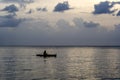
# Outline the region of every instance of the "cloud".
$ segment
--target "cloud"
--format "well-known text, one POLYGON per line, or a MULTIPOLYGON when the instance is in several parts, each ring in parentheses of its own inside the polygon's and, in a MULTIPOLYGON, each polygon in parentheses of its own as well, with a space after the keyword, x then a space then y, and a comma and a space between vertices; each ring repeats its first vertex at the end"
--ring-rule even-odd
POLYGON ((13 2, 20 3, 33 3, 35 1, 33 0, 1 0, 1 2, 10 3, 10 2, 13 3, 13 2))
POLYGON ((7 11, 11 13, 19 11, 19 9, 13 4, 8 6, 7 6, 3 9, 1 10, 3 11, 7 11))
POLYGON ((111 2, 111 6, 112 4, 113 6, 117 4, 120 4, 119 0, 118 2, 111 2))
POLYGON ((84 26, 90 28, 94 27, 98 27, 100 24, 92 22, 92 21, 88 22, 84 22, 84 26))
POLYGON ((20 5, 20 7, 24 9, 25 7, 26 9, 26 5, 32 3, 34 3, 34 0, 0 0, 0 2, 5 3, 16 3, 20 5))
POLYGON ((38 8, 35 10, 40 11, 46 12, 47 10, 47 8, 45 7, 43 8, 38 8))
POLYGON ((34 11, 35 10, 31 9, 26 13, 29 14, 30 14, 34 12, 34 11))
MULTIPOLYGON (((66 44, 81 45, 120 45, 120 38, 118 37, 120 33, 119 31, 115 31, 119 29, 116 29, 112 31, 110 31, 103 27, 98 23, 96 23, 92 21, 86 21, 80 18, 74 18, 73 22, 74 22, 75 25, 74 26, 70 25, 70 23, 64 20, 61 20, 57 22, 57 25, 60 27, 58 27, 60 31, 59 32, 61 33, 58 33, 60 35, 55 37, 58 38, 58 42, 60 40, 64 41, 60 43, 62 44, 66 44)), ((57 35, 57 33, 55 34, 57 35)))
POLYGON ((115 30, 116 30, 120 31, 120 24, 116 24, 115 26, 115 30))
POLYGON ((34 10, 35 9, 30 9, 27 13, 27 14, 31 14, 35 12, 36 11, 42 12, 46 12, 47 10, 47 8, 43 7, 45 8, 37 8, 34 10))
MULTIPOLYGON (((100 27, 102 26, 98 23, 93 22, 95 21, 86 21, 80 18, 74 18, 72 22, 75 24, 73 25, 71 25, 70 22, 67 21, 63 19, 61 19, 57 21, 56 25, 52 26, 51 26, 47 20, 40 19, 32 20, 27 20, 20 24, 16 29, 12 31, 3 29, 2 27, 0 30, 0 44, 5 45, 5 44, 10 45, 120 45, 119 39, 120 41, 119 35, 120 31, 116 31, 118 30, 116 27, 116 29, 112 31, 108 31, 106 28, 100 27), (88 28, 90 27, 95 27, 93 28, 88 28)), ((119 26, 118 24, 117 26, 119 26)))
POLYGON ((118 14, 117 12, 116 16, 120 16, 120 11, 118 11, 118 14))
POLYGON ((5 16, 0 16, 0 27, 16 27, 24 20, 20 19, 15 18, 15 16, 13 15, 7 15, 5 16))
POLYGON ((54 11, 55 12, 62 12, 66 10, 69 10, 70 9, 68 1, 66 1, 62 3, 59 3, 55 6, 54 11))
POLYGON ((109 14, 113 12, 114 12, 114 10, 112 11, 109 9, 112 8, 114 4, 110 4, 110 2, 108 1, 104 1, 106 2, 101 2, 98 4, 94 5, 94 12, 92 13, 97 14, 109 14))
POLYGON ((93 14, 113 14, 113 15, 120 16, 120 14, 118 10, 119 10, 119 8, 118 9, 114 9, 114 7, 116 4, 120 5, 120 2, 118 1, 118 2, 114 2, 114 1, 113 2, 110 2, 110 1, 100 2, 99 4, 94 5, 94 11, 93 11, 93 14), (117 14, 114 14, 115 12, 117 12, 117 14), (113 9, 113 10, 112 9, 113 9), (117 11, 118 11, 118 12, 117 11))

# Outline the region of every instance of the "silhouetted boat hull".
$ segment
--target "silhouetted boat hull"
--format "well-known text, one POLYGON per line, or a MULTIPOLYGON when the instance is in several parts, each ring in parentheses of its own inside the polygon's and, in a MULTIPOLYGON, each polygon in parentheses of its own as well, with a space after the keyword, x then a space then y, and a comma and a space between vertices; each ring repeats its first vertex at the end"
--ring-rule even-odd
POLYGON ((58 55, 54 54, 49 54, 45 55, 41 54, 36 54, 36 56, 43 57, 56 57, 58 55))

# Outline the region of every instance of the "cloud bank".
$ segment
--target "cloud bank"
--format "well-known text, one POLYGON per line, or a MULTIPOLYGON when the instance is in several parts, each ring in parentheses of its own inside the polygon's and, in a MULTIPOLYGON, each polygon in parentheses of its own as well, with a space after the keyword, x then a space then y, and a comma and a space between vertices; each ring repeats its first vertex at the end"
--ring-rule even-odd
POLYGON ((0 44, 3 45, 120 45, 120 38, 118 37, 120 33, 120 27, 118 30, 119 25, 116 25, 116 26, 115 30, 111 31, 109 31, 105 28, 101 27, 101 25, 92 21, 84 21, 83 19, 79 18, 74 18, 72 22, 74 23, 74 26, 69 23, 69 22, 63 19, 58 20, 55 26, 51 26, 47 20, 40 19, 38 20, 27 20, 23 22, 16 26, 19 26, 14 28, 16 29, 14 30, 13 31, 2 28, 0 30, 0 44))

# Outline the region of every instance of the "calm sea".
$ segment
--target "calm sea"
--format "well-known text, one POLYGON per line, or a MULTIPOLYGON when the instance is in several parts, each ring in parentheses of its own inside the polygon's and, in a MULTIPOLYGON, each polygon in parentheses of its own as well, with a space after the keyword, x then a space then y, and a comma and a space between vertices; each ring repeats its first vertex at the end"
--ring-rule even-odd
POLYGON ((120 47, 0 47, 0 80, 120 80, 120 47), (55 59, 54 57, 48 58, 37 57, 36 54, 43 54, 41 53, 46 49, 49 54, 57 54, 57 56, 55 59))

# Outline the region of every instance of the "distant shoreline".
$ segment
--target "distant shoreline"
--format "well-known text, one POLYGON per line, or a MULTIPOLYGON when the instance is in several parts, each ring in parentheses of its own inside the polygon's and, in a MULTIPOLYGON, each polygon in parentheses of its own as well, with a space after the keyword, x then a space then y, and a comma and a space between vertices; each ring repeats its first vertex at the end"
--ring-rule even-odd
POLYGON ((120 47, 120 45, 0 45, 0 47, 120 47))

